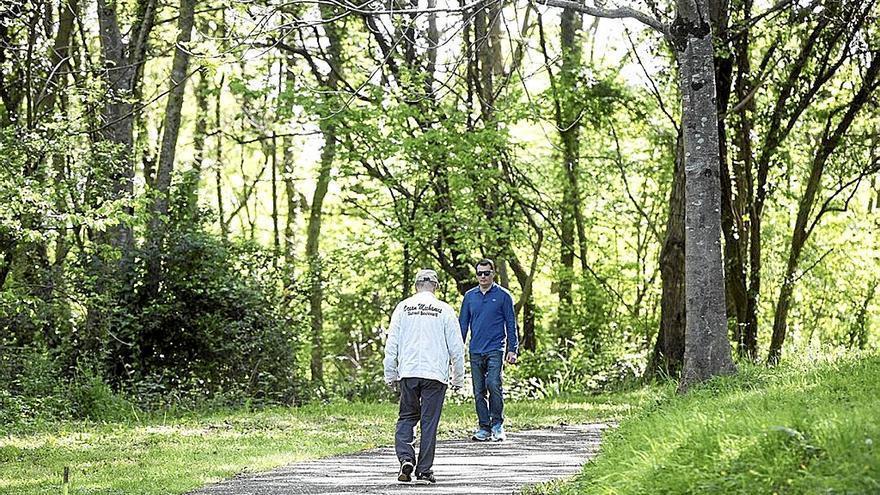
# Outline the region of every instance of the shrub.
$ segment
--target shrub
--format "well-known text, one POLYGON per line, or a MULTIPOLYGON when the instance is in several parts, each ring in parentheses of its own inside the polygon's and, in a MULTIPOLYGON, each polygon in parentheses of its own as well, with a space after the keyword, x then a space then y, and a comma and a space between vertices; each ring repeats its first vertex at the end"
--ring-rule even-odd
POLYGON ((148 391, 152 401, 167 402, 179 397, 223 399, 228 402, 240 403, 249 398, 268 403, 296 403, 301 376, 297 367, 296 352, 307 332, 304 318, 297 318, 303 309, 295 302, 287 304, 278 296, 277 272, 273 271, 267 257, 255 246, 246 244, 234 245, 200 231, 176 231, 167 246, 165 284, 158 299, 144 308, 141 319, 140 359, 143 383, 141 391, 148 391))

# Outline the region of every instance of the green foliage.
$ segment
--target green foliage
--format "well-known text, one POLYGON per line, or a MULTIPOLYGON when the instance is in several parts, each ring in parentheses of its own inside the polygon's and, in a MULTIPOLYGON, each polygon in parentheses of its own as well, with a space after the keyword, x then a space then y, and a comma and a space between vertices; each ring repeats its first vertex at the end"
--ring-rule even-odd
POLYGON ((74 418, 80 418, 98 421, 110 421, 125 418, 132 410, 134 406, 127 400, 115 393, 99 374, 91 369, 85 368, 79 371, 70 385, 69 393, 71 409, 70 416, 74 418))
POLYGON ((565 351, 549 345, 544 346, 536 352, 523 352, 516 366, 505 368, 505 393, 517 398, 550 398, 564 396, 568 394, 584 394, 626 388, 639 380, 644 370, 645 354, 631 349, 619 349, 610 342, 597 352, 591 352, 588 344, 584 343, 582 337, 578 336, 570 341, 565 351))
POLYGON ((80 418, 101 421, 115 420, 126 416, 133 407, 128 401, 112 391, 99 374, 85 363, 70 376, 61 365, 62 359, 54 358, 44 351, 34 348, 5 349, 0 356, 0 383, 4 384, 0 392, 0 421, 12 428, 25 428, 48 423, 58 419, 80 418))
POLYGON ((300 303, 293 300, 288 308, 273 290, 275 273, 265 252, 252 244, 230 244, 200 230, 180 229, 170 234, 164 259, 166 271, 165 284, 158 300, 145 307, 138 320, 141 375, 145 383, 150 385, 150 399, 164 401, 173 390, 194 397, 213 397, 239 404, 245 398, 274 403, 291 403, 299 399, 297 388, 303 377, 297 374, 296 353, 306 328, 302 320, 294 317, 301 309, 300 303))
POLYGON ((595 493, 600 494, 659 493, 663 494, 706 493, 873 493, 880 490, 880 460, 874 444, 880 433, 875 414, 880 408, 880 390, 876 378, 880 370, 880 358, 865 356, 816 365, 794 365, 773 369, 741 365, 739 376, 716 379, 684 396, 675 396, 672 384, 667 387, 667 396, 621 424, 620 428, 607 436, 602 456, 588 466, 576 482, 549 493, 595 493))
MULTIPOLYGON (((393 305, 409 292, 406 272, 428 265, 442 272, 445 299, 457 307, 469 262, 486 255, 500 260, 514 253, 525 268, 536 255, 534 289, 538 351, 507 371, 513 397, 555 396, 617 386, 639 375, 658 326, 659 278, 657 267, 668 205, 679 94, 669 47, 653 34, 637 34, 633 53, 648 48, 657 67, 638 68, 592 28, 581 31, 583 54, 560 49, 552 19, 546 18, 549 63, 558 79, 553 95, 529 25, 511 41, 461 39, 468 29, 443 29, 435 74, 429 74, 422 29, 383 48, 370 28, 336 8, 323 9, 333 20, 307 30, 301 21, 321 14, 312 6, 231 4, 198 14, 205 25, 190 47, 198 64, 209 66, 207 127, 197 140, 192 121, 205 115, 187 92, 174 168, 189 179, 175 185, 167 222, 169 234, 162 253, 148 253, 158 139, 163 133, 168 64, 175 38, 174 23, 159 22, 151 33, 142 89, 132 96, 134 149, 104 139, 113 126, 103 117, 104 103, 121 100, 108 92, 105 70, 85 70, 100 59, 94 11, 74 25, 69 64, 50 64, 58 5, 29 3, 4 25, 3 87, 10 90, 0 105, 0 342, 10 362, 0 386, 6 417, 115 417, 125 406, 118 396, 148 406, 308 401, 318 395, 304 388, 311 339, 304 302, 310 281, 298 279, 306 267, 270 251, 272 213, 292 219, 291 259, 301 255, 314 164, 331 129, 335 140, 334 178, 324 205, 320 250, 325 293, 323 331, 328 382, 320 397, 389 399, 381 381, 382 334, 393 305), (579 122, 579 202, 584 215, 586 268, 560 269, 560 222, 571 206, 565 202, 559 130, 579 122), (156 297, 144 295, 145 258, 159 256, 164 280, 156 297), (574 305, 560 309, 556 290, 560 281, 572 281, 574 305), (270 163, 279 167, 278 208, 269 202, 270 163), (189 210, 188 192, 203 206, 223 204, 223 215, 189 210), (481 60, 480 46, 498 47, 499 60, 481 60), (477 87, 487 81, 493 72, 492 102, 477 87), (521 40, 522 65, 506 67, 521 40), (576 67, 561 72, 559 64, 580 57, 576 67), (194 142, 205 145, 196 168, 194 142), (288 53, 289 48, 310 50, 307 58, 288 53), (554 96, 559 98, 562 126, 556 121, 554 96), (269 48, 261 34, 276 33, 269 48), (53 108, 38 108, 54 96, 53 108)), ((767 205, 762 219, 760 345, 765 344, 790 245, 792 219, 807 170, 828 118, 840 120, 870 54, 876 6, 862 31, 850 33, 860 2, 786 6, 757 25, 744 19, 741 5, 731 4, 731 25, 747 26, 754 75, 768 51, 765 82, 744 80, 755 108, 744 113, 754 134, 753 161, 763 154, 768 135, 791 125, 792 133, 771 153, 767 205), (804 105, 788 100, 777 123, 769 117, 803 46, 813 49, 791 91, 804 105), (813 75, 839 61, 841 70, 812 94, 813 75), (826 25, 814 44, 806 43, 814 28, 826 25)), ((878 349, 878 233, 874 186, 836 196, 803 252, 789 322, 786 353, 878 349)), ((876 154, 876 114, 873 102, 864 109, 826 167, 822 195, 851 180, 876 154)), ((729 167, 742 162, 733 139, 741 114, 726 115, 729 167)), ((131 22, 134 4, 121 3, 117 13, 122 24, 131 22)), ((395 27, 406 30, 409 20, 393 15, 395 27)), ((524 290, 509 272, 516 299, 524 290)), ((735 54, 718 42, 719 57, 735 54)))

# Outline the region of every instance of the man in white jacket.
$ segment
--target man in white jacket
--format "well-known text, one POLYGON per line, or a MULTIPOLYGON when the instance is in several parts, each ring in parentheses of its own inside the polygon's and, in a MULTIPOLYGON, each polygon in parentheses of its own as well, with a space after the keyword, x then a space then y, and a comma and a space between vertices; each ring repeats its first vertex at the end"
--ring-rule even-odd
POLYGON ((414 470, 417 483, 436 483, 432 468, 434 459, 437 429, 448 383, 454 390, 463 386, 464 368, 464 348, 457 316, 452 307, 433 295, 439 284, 436 271, 424 269, 417 273, 415 283, 416 294, 400 302, 392 314, 384 360, 384 375, 386 383, 400 391, 399 419, 396 426, 395 449, 400 465, 397 481, 410 482, 414 470), (417 460, 414 448, 415 427, 420 423, 421 438, 417 460), (450 362, 453 367, 450 382, 450 362))

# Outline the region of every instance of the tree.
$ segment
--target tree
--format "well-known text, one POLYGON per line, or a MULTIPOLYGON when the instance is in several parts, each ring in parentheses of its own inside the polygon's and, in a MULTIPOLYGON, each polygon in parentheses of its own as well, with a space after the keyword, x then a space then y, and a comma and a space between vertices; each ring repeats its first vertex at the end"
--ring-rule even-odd
POLYGON ((720 43, 727 48, 716 63, 719 82, 718 110, 725 118, 719 122, 722 165, 722 224, 725 240, 725 261, 729 307, 737 322, 734 334, 740 355, 757 360, 759 300, 762 288, 762 268, 765 264, 763 225, 767 207, 775 190, 774 174, 791 174, 784 169, 793 165, 788 157, 787 143, 801 133, 792 131, 809 122, 812 108, 821 111, 828 99, 819 97, 830 92, 835 83, 835 75, 841 73, 856 54, 851 48, 859 32, 869 25, 875 2, 853 3, 825 0, 807 8, 779 4, 760 15, 753 13, 752 1, 733 3, 732 14, 739 20, 728 27, 726 18, 719 25, 722 31, 720 43), (780 9, 786 14, 778 26, 770 25, 761 30, 756 28, 757 21, 780 9), (750 60, 758 47, 763 47, 756 65, 750 60), (736 103, 731 105, 730 96, 736 96, 736 103))
POLYGON ((669 205, 665 235, 659 261, 662 275, 661 318, 660 325, 649 365, 646 371, 648 376, 654 376, 658 373, 675 377, 680 376, 684 362, 686 318, 684 269, 685 265, 684 190, 685 177, 683 163, 684 155, 681 135, 679 131, 675 147, 672 185, 670 189, 669 205))
POLYGON ((875 149, 870 149, 874 155, 856 171, 854 178, 840 181, 837 186, 819 207, 815 214, 813 212, 822 191, 822 178, 833 152, 842 144, 856 116, 869 101, 874 93, 880 86, 880 51, 874 51, 869 56, 869 63, 862 75, 859 88, 845 104, 829 113, 826 119, 820 139, 816 146, 803 195, 800 199, 787 262, 774 315, 773 332, 768 353, 768 363, 777 364, 780 358, 786 332, 788 314, 794 285, 798 278, 796 274, 800 257, 804 247, 810 236, 824 215, 831 211, 841 209, 845 210, 858 184, 866 177, 880 170, 880 156, 875 149), (842 206, 835 206, 833 200, 848 189, 853 191, 842 206), (834 117, 842 111, 844 115, 835 123, 834 117))
MULTIPOLYGON (((110 200, 125 200, 132 197, 134 174, 134 124, 136 115, 140 112, 140 94, 144 65, 147 55, 148 40, 154 24, 157 0, 137 0, 134 20, 127 35, 123 36, 117 13, 115 0, 98 0, 97 5, 103 75, 107 90, 107 97, 102 111, 103 123, 98 132, 102 139, 116 146, 112 167, 108 177, 112 187, 110 200)), ((122 222, 111 228, 105 237, 109 244, 121 252, 120 271, 127 275, 131 269, 131 256, 135 241, 131 226, 126 222, 122 222)), ((130 214, 134 211, 130 206, 123 209, 130 214)))
POLYGON ((153 182, 155 195, 150 223, 150 229, 148 241, 146 279, 144 284, 146 297, 150 299, 155 298, 158 293, 162 277, 161 260, 169 206, 169 196, 180 127, 183 102, 186 83, 189 78, 189 49, 187 45, 191 38, 194 21, 195 0, 180 0, 178 15, 178 33, 169 81, 169 94, 166 104, 164 128, 155 180, 153 182))
MULTIPOLYGON (((575 239, 575 228, 576 222, 579 233, 583 233, 583 222, 578 182, 580 153, 580 132, 583 110, 577 101, 578 82, 578 74, 582 66, 581 31, 583 21, 581 13, 566 7, 561 14, 560 44, 562 62, 558 79, 553 72, 541 26, 541 47, 551 87, 556 128, 561 142, 562 196, 560 207, 560 260, 562 272, 559 283, 559 305, 557 326, 561 331, 560 337, 564 340, 570 338, 572 311, 572 284, 574 277, 575 239)), ((586 250, 583 241, 580 245, 580 259, 586 262, 586 250)))
POLYGON ((544 4, 578 10, 598 17, 621 18, 635 18, 662 33, 674 48, 679 68, 679 82, 682 98, 682 128, 684 145, 685 199, 685 246, 686 335, 683 374, 679 389, 683 392, 693 385, 716 375, 735 372, 727 337, 724 280, 721 250, 720 203, 720 169, 715 84, 714 53, 709 4, 707 0, 677 0, 675 21, 668 26, 649 16, 630 8, 610 9, 594 8, 563 0, 540 0, 544 4))
POLYGON ((338 91, 342 72, 342 34, 339 26, 328 21, 337 14, 335 9, 321 6, 321 16, 326 22, 324 26, 327 41, 326 60, 329 65, 329 72, 324 79, 317 71, 314 76, 322 81, 324 86, 331 96, 323 102, 324 110, 320 114, 320 127, 324 140, 320 158, 318 176, 310 207, 305 253, 309 271, 309 314, 312 332, 312 351, 311 364, 312 380, 318 384, 323 384, 323 286, 323 274, 319 246, 324 199, 331 179, 331 172, 336 154, 338 135, 336 117, 332 115, 340 101, 331 97, 338 91))

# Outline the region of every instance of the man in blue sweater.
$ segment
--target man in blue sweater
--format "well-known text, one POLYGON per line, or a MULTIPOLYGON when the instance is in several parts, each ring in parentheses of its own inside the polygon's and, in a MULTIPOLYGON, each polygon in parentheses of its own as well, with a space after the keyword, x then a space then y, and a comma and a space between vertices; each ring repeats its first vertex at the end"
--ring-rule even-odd
POLYGON ((469 349, 476 411, 480 425, 471 438, 477 441, 501 441, 505 439, 503 424, 503 395, 501 377, 503 361, 512 364, 516 362, 518 350, 518 340, 512 295, 508 290, 494 283, 494 264, 492 260, 484 259, 476 263, 476 277, 479 285, 465 293, 459 317, 463 341, 467 341, 469 329, 471 334, 469 349))

